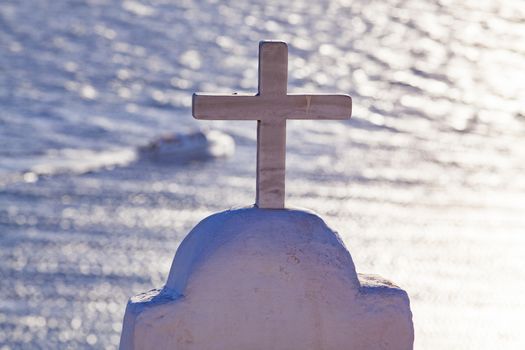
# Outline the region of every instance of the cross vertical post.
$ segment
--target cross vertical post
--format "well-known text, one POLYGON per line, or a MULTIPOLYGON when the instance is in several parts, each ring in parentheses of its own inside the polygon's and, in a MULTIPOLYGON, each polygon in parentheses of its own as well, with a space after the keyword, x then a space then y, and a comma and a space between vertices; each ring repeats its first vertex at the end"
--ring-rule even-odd
MULTIPOLYGON (((279 209, 284 208, 285 194, 285 169, 286 147, 286 119, 270 120, 266 119, 257 121, 257 159, 256 182, 256 205, 261 208, 272 208, 279 209)), ((280 42, 260 42, 259 47, 259 81, 258 96, 266 96, 285 97, 287 93, 288 55, 287 44, 280 42)))

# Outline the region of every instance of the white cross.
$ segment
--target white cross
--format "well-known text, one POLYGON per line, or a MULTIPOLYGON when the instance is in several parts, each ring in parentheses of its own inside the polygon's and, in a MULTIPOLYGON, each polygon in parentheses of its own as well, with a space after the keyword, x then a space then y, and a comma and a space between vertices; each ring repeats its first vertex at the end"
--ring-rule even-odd
POLYGON ((259 86, 257 95, 220 95, 197 93, 193 95, 192 113, 195 119, 216 120, 257 120, 257 171, 256 204, 259 208, 284 209, 285 187, 286 126, 286 119, 349 119, 351 115, 352 103, 351 97, 347 95, 337 95, 287 94, 287 82, 288 48, 286 42, 264 41, 259 43, 259 86))

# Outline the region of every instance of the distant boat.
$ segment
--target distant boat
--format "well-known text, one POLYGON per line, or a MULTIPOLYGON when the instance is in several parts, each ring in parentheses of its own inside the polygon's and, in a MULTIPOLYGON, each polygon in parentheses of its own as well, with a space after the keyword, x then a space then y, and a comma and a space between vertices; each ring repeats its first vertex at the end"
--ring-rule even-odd
POLYGON ((232 137, 224 133, 217 131, 197 131, 186 134, 180 133, 175 133, 164 135, 145 146, 139 147, 139 152, 141 156, 157 160, 167 161, 172 160, 186 160, 213 158, 230 156, 234 153, 235 143, 232 137))

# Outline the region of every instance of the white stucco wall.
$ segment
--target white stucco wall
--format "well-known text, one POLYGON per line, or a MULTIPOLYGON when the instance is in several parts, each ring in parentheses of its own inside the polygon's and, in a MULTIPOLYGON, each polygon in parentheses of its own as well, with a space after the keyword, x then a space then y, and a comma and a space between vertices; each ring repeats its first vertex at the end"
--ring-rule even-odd
POLYGON ((206 218, 194 228, 181 244, 176 254, 166 286, 161 290, 154 290, 131 298, 127 306, 120 349, 390 349, 412 349, 414 334, 408 296, 404 291, 377 276, 357 275, 350 254, 337 235, 315 214, 297 210, 268 210, 249 208, 223 212, 206 218))

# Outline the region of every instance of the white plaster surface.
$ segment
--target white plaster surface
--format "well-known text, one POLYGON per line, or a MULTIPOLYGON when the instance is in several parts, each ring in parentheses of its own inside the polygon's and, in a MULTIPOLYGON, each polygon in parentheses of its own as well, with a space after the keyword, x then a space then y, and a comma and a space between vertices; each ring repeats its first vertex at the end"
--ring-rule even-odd
POLYGON ((127 306, 121 340, 121 349, 309 349, 412 349, 414 337, 412 319, 407 293, 376 275, 357 275, 350 255, 337 234, 333 231, 315 214, 298 210, 271 210, 247 208, 219 213, 206 218, 194 228, 181 244, 176 254, 166 286, 161 290, 154 290, 131 298, 127 306))

